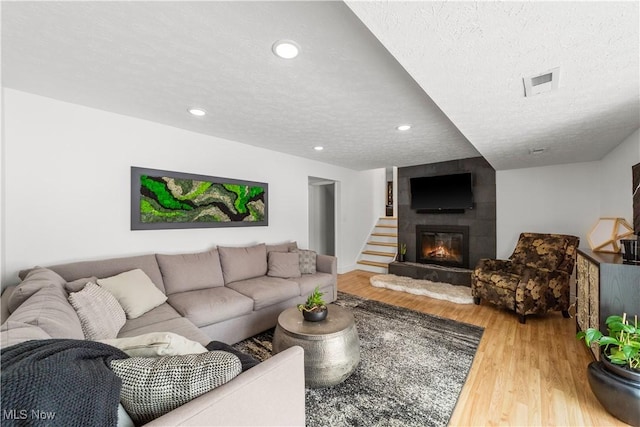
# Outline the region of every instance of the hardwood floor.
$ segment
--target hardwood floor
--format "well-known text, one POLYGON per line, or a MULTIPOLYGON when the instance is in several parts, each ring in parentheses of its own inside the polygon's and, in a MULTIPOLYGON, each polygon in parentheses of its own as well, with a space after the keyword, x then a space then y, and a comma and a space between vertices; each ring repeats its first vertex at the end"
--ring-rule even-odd
POLYGON ((564 319, 559 312, 538 317, 529 316, 525 325, 519 323, 516 315, 485 303, 463 305, 370 286, 369 279, 374 273, 357 270, 338 276, 338 287, 340 291, 447 318, 480 326, 485 328, 474 362, 451 419, 450 426, 604 426, 615 425, 626 426, 604 410, 590 390, 586 374, 586 367, 592 359, 583 343, 575 339, 575 319, 564 319))

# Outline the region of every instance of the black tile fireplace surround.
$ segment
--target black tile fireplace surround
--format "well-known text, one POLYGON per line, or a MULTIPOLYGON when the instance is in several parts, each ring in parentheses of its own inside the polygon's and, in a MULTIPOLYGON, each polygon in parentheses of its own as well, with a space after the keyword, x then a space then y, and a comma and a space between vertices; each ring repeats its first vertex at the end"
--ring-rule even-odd
POLYGON ((431 280, 435 278, 450 283, 449 270, 458 270, 473 269, 481 258, 496 258, 496 172, 483 157, 472 158, 429 164, 398 168, 398 243, 403 243, 407 245, 406 261, 403 266, 404 275, 431 280), (465 209, 464 213, 421 213, 411 208, 410 179, 416 177, 434 176, 461 173, 472 172, 473 179, 474 209, 465 209), (428 252, 434 252, 429 261, 417 259, 418 248, 422 249, 418 242, 417 230, 418 226, 427 226, 446 231, 449 226, 463 227, 468 230, 468 242, 464 251, 466 267, 456 267, 450 264, 436 264, 432 258, 445 258, 437 247, 428 252))

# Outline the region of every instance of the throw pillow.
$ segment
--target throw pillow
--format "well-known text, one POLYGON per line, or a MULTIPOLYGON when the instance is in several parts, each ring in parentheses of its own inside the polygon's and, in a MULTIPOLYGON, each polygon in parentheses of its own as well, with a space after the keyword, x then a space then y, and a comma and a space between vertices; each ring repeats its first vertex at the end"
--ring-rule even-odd
POLYGON ((25 301, 41 289, 45 287, 52 286, 62 287, 64 285, 65 281, 60 275, 49 269, 41 267, 35 267, 29 271, 22 282, 17 286, 9 297, 7 303, 7 307, 10 313, 12 313, 25 301))
POLYGON ((101 342, 116 347, 123 351, 131 357, 147 357, 174 356, 190 354, 198 354, 207 352, 207 349, 199 343, 188 339, 180 335, 169 332, 154 332, 132 337, 99 340, 101 342))
POLYGON ((126 316, 124 311, 115 297, 106 290, 94 283, 88 283, 81 291, 72 293, 68 297, 70 303, 76 311, 79 318, 86 339, 91 340, 98 340, 102 339, 115 338, 120 330, 126 322, 126 316))
POLYGON ((75 310, 68 300, 68 293, 64 290, 63 286, 47 286, 42 288, 18 307, 8 318, 7 321, 12 321, 26 323, 37 326, 45 332, 52 338, 59 338, 80 340, 84 340, 85 338, 81 323, 75 310))
POLYGON ((298 249, 293 252, 299 253, 299 267, 301 274, 316 274, 316 252, 311 250, 304 250, 298 249))
POLYGON ((146 274, 139 268, 110 277, 96 280, 98 284, 115 296, 127 315, 127 318, 132 319, 139 317, 154 308, 162 304, 167 300, 167 296, 160 291, 146 274))
POLYGON ((179 356, 169 356, 157 358, 145 358, 137 357, 111 361, 111 367, 114 372, 122 381, 121 402, 128 413, 136 424, 146 423, 231 380, 241 372, 241 364, 238 358, 233 354, 221 351, 213 351, 204 353, 179 356))
POLYGON ((94 276, 91 277, 83 278, 68 282, 64 286, 66 291, 70 293, 74 292, 78 292, 82 290, 87 284, 91 282, 93 283, 97 283, 98 278, 94 276))
POLYGON ((272 252, 268 254, 268 270, 267 275, 272 277, 289 278, 300 277, 301 275, 299 264, 299 253, 292 253, 272 252))

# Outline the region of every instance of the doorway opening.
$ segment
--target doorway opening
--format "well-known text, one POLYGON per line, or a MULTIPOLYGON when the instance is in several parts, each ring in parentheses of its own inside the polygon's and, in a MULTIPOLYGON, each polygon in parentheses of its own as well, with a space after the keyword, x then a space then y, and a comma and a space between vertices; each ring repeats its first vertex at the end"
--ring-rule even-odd
POLYGON ((308 177, 309 199, 309 248, 320 254, 336 256, 336 216, 337 182, 335 181, 316 177, 308 177))

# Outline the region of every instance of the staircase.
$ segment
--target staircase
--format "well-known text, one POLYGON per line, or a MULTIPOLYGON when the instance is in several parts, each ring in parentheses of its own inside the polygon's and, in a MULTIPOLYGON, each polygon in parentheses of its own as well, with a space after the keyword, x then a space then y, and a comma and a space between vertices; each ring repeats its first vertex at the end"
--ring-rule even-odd
POLYGON ((395 259, 397 251, 397 217, 381 217, 371 233, 366 245, 357 263, 359 269, 376 273, 384 274, 388 273, 388 265, 395 259))

